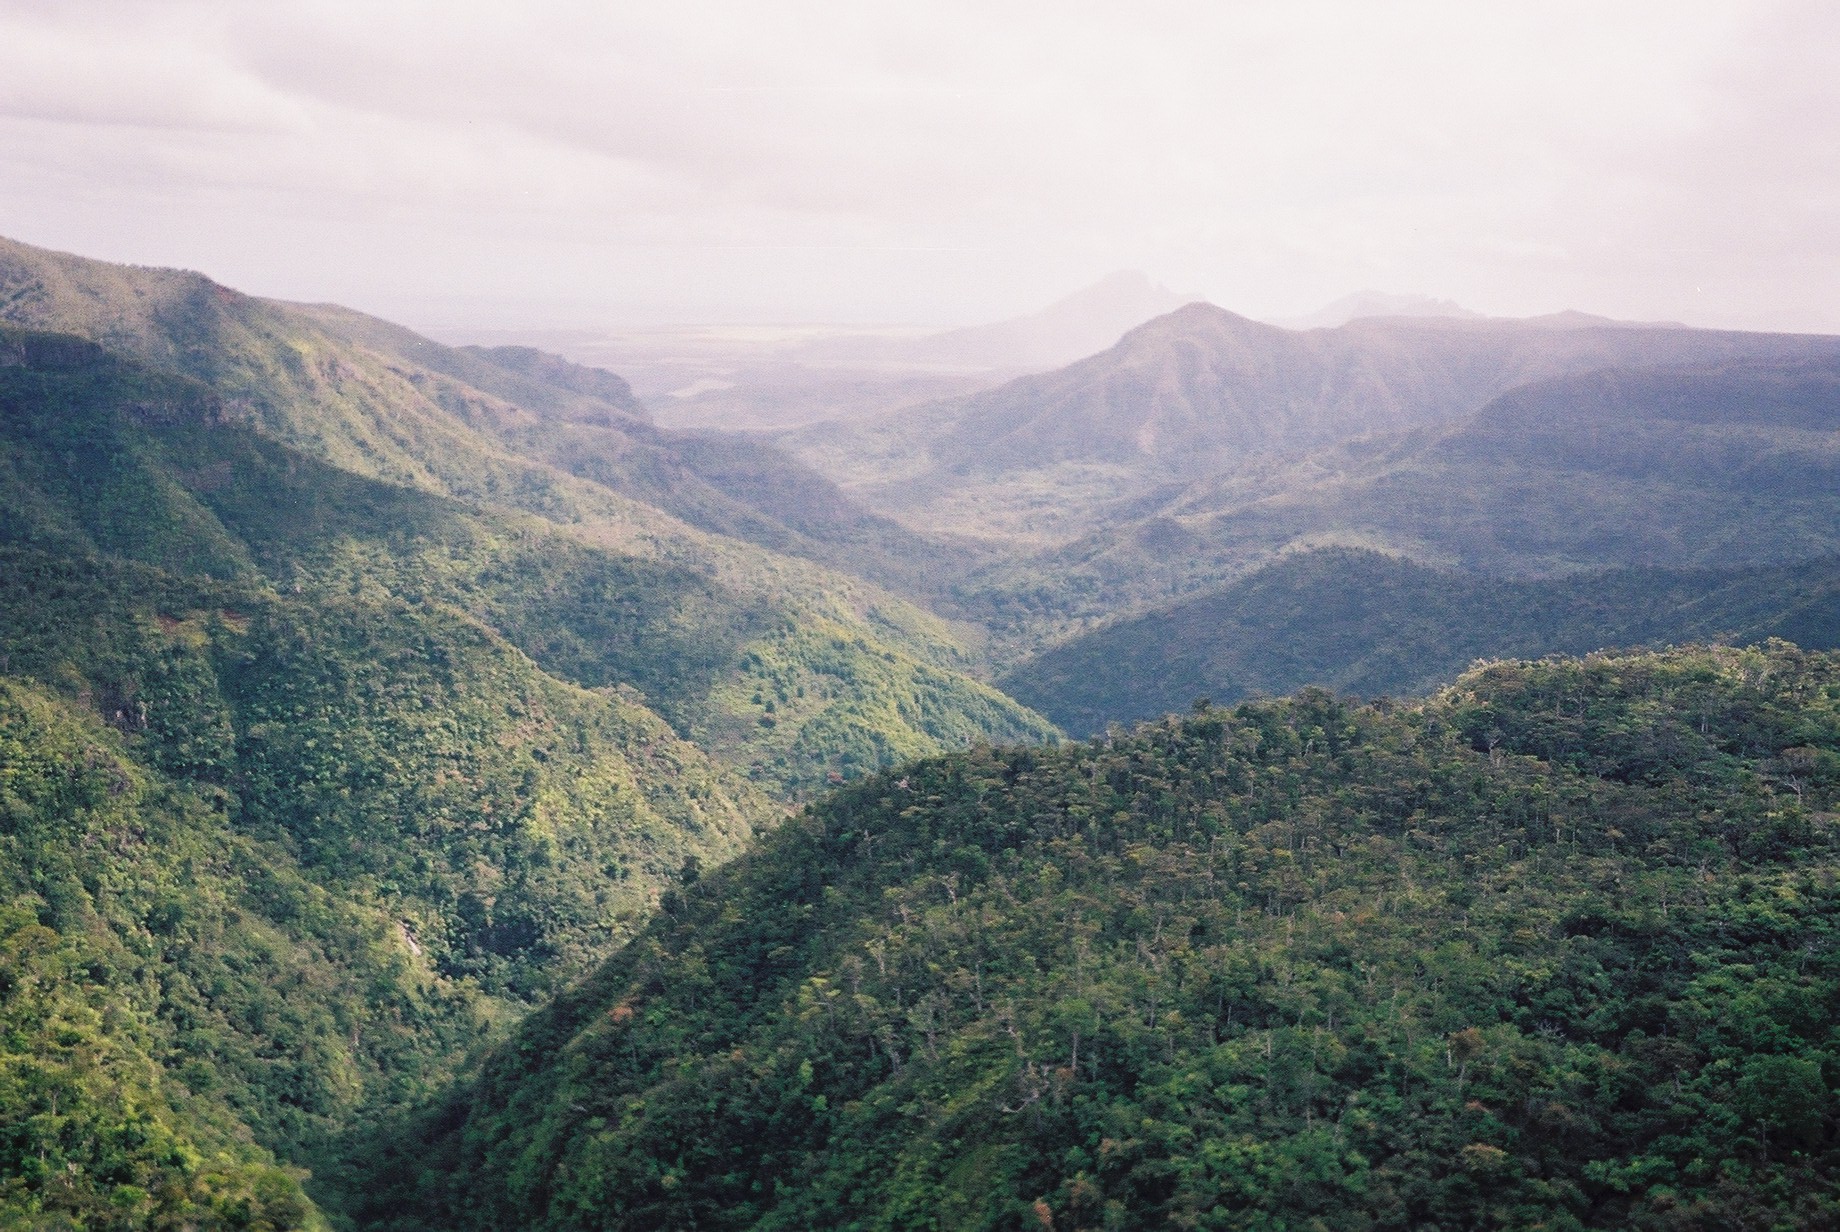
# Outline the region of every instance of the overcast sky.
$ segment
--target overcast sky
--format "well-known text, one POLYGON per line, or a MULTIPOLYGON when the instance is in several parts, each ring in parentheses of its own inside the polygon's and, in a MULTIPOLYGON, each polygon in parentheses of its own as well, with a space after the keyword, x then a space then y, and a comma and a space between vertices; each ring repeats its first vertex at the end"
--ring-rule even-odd
POLYGON ((1840 4, 1565 1, 1126 3, 519 3, 70 3, 0 0, 0 234, 103 258, 193 267, 254 293, 344 302, 426 327, 706 320, 968 323, 1031 309, 1115 269, 1133 268, 1251 315, 1296 315, 1361 287, 1432 294, 1500 315, 1578 308, 1626 317, 1840 332, 1840 4))

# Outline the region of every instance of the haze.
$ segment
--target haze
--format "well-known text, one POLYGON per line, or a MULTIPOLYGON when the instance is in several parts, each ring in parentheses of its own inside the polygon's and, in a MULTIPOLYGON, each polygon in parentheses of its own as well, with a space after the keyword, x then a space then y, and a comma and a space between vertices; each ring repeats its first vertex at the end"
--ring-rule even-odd
POLYGON ((1027 311, 1112 269, 1132 268, 1255 316, 1297 317, 1362 286, 1428 293, 1503 316, 1576 308, 1622 317, 1758 328, 1837 330, 1840 12, 1822 4, 1671 4, 1615 4, 1065 4, 870 6, 838 4, 496 5, 12 3, 0 15, 0 234, 95 257, 194 267, 257 294, 346 303, 429 328, 706 321, 973 322, 1027 311))

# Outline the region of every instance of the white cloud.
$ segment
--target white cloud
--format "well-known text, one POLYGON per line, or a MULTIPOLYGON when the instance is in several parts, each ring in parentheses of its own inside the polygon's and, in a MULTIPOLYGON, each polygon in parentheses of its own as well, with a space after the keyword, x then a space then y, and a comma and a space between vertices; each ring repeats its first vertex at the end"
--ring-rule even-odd
POLYGON ((1420 3, 1082 5, 1078 4, 778 4, 33 4, 0 13, 0 231, 110 257, 190 263, 250 289, 429 313, 446 298, 480 314, 616 315, 621 312, 966 319, 1022 308, 1113 267, 1136 265, 1250 311, 1299 311, 1362 284, 1429 290, 1502 312, 1577 306, 1643 315, 1840 328, 1826 292, 1836 255, 1835 197, 1833 20, 1815 5, 1420 3))

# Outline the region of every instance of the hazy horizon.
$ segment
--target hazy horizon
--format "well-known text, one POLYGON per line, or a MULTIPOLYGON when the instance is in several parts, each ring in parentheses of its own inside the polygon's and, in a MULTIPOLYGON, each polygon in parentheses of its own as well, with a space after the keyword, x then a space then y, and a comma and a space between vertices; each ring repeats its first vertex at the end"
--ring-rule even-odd
POLYGON ((1744 328, 1838 332, 1840 155, 1825 138, 1840 118, 1840 13, 1815 3, 1469 6, 1465 4, 1234 6, 1171 3, 1128 15, 1093 6, 1015 6, 993 14, 961 3, 893 14, 840 5, 693 5, 615 14, 573 3, 507 13, 493 6, 305 3, 281 12, 210 1, 141 6, 37 0, 0 13, 0 235, 107 260, 197 268, 253 294, 345 304, 431 330, 643 327, 679 323, 975 324, 1029 313, 1120 269, 1260 319, 1299 318, 1360 289, 1421 294, 1501 317, 1563 311, 1744 328))

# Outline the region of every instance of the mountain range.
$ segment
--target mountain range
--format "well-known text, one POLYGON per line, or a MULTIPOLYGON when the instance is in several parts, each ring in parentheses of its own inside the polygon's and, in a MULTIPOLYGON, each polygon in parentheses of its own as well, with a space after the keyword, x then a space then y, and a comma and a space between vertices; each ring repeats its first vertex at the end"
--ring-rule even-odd
POLYGON ((1457 423, 1512 389, 1542 380, 1612 368, 1707 367, 1740 361, 1831 360, 1840 355, 1840 341, 1829 338, 1634 326, 1575 316, 1518 321, 1381 318, 1353 321, 1336 329, 1299 332, 1262 324, 1207 304, 1192 304, 1133 330, 1110 349, 1055 372, 1018 378, 998 388, 869 420, 804 430, 781 438, 796 452, 871 505, 915 525, 1031 538, 1043 524, 1059 537, 1114 516, 1114 506, 1172 485, 1257 468, 1338 442, 1457 423), (1063 488, 1074 495, 1041 512, 1042 493, 1063 488))
POLYGON ((1111 345, 1122 333, 1193 299, 1167 291, 1139 272, 1117 272, 1034 313, 987 324, 944 330, 910 326, 738 326, 708 325, 596 331, 473 331, 456 339, 527 342, 628 376, 664 425, 693 430, 763 431, 894 410, 911 403, 983 389, 1023 372, 1053 369, 1111 345))
POLYGON ((1393 313, 1302 331, 1261 324, 1127 276, 1021 322, 900 343, 943 363, 1069 364, 960 396, 763 436, 664 427, 622 375, 526 345, 448 346, 352 309, 252 298, 195 273, 107 264, 0 240, 0 1222, 29 1227, 459 1228, 957 1226, 1825 1226, 1840 1206, 1826 1026, 1840 980, 1826 962, 1840 762, 1833 603, 1840 583, 1840 339, 1626 324, 1572 314, 1522 321, 1393 313))

